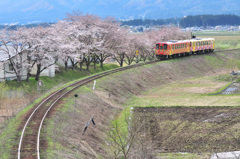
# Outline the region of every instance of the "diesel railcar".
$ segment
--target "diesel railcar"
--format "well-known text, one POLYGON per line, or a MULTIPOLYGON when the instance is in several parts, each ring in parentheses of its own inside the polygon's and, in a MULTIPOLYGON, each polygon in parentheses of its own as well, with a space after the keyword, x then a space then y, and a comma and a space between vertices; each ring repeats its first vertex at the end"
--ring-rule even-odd
POLYGON ((177 57, 182 56, 187 56, 191 54, 207 53, 212 52, 214 51, 215 45, 215 39, 213 38, 193 38, 195 39, 185 40, 172 40, 165 42, 156 43, 156 48, 155 53, 158 59, 165 59, 177 57))

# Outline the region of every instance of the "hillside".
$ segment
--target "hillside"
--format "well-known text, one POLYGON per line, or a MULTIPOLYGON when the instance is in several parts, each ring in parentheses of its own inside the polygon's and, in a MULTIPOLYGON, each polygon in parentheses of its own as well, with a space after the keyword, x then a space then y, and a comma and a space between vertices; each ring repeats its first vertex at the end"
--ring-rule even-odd
POLYGON ((211 1, 203 0, 204 1, 198 0, 174 0, 176 1, 168 0, 140 0, 133 0, 129 1, 125 0, 120 1, 118 0, 113 1, 111 0, 100 0, 96 1, 92 0, 86 1, 78 1, 72 0, 68 1, 64 0, 58 1, 60 0, 55 1, 39 0, 35 1, 25 0, 21 1, 21 3, 16 3, 12 4, 11 0, 7 0, 0 3, 1 8, 0 15, 0 24, 9 23, 14 23, 18 22, 22 23, 37 22, 50 22, 59 20, 64 18, 67 12, 71 12, 74 10, 79 10, 85 13, 95 14, 103 17, 110 16, 116 17, 118 19, 146 18, 157 19, 177 17, 182 17, 190 15, 213 14, 231 14, 240 15, 240 1, 236 0, 215 0, 211 1))

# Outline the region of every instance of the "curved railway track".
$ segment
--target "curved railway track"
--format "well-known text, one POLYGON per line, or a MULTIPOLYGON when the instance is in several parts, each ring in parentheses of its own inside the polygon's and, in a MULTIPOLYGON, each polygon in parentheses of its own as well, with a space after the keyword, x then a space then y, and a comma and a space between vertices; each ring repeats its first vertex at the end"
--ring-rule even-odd
POLYGON ((60 99, 77 88, 96 79, 121 71, 137 67, 144 65, 154 63, 158 61, 150 61, 152 62, 148 62, 129 66, 116 69, 97 74, 76 82, 53 93, 42 101, 39 105, 37 105, 27 117, 26 122, 23 128, 20 139, 18 149, 18 159, 23 158, 32 159, 36 159, 36 158, 40 159, 40 145, 44 146, 45 144, 44 142, 40 140, 41 130, 44 120, 53 107, 57 104, 60 99))
MULTIPOLYGON (((41 130, 44 120, 53 107, 58 103, 60 99, 77 88, 96 79, 115 73, 121 71, 129 69, 138 67, 144 65, 155 63, 160 61, 152 61, 150 62, 142 63, 116 69, 97 74, 76 82, 59 90, 54 92, 42 101, 41 103, 34 107, 24 121, 25 122, 26 122, 22 129, 22 131, 18 147, 18 159, 24 158, 31 159, 40 159, 40 145, 43 146, 47 144, 43 143, 45 142, 40 140, 41 130)), ((230 50, 223 50, 225 51, 229 51, 238 50, 240 49, 234 49, 230 50)), ((221 51, 214 51, 217 52, 223 52, 221 51)))

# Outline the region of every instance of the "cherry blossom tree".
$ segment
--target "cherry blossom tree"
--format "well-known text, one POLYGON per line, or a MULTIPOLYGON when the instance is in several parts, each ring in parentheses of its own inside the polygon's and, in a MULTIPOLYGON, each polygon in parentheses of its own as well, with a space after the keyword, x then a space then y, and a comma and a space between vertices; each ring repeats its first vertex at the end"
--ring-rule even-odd
POLYGON ((98 25, 96 25, 97 21, 99 21, 100 18, 96 16, 87 14, 88 15, 81 15, 81 14, 77 12, 73 12, 73 14, 68 14, 66 20, 68 20, 70 22, 74 29, 74 37, 78 42, 79 44, 78 51, 81 55, 80 57, 82 61, 86 63, 87 69, 88 70, 91 63, 96 50, 96 45, 98 45, 96 41, 97 37, 97 36, 99 33, 99 27, 95 27, 98 25))
POLYGON ((27 43, 27 38, 25 32, 26 34, 26 28, 19 28, 16 30, 6 30, 6 29, 1 32, 0 41, 0 52, 8 56, 9 62, 13 69, 13 71, 17 78, 17 82, 20 83, 21 78, 23 75, 24 70, 26 67, 26 56, 25 54, 28 48, 27 43))
POLYGON ((128 40, 127 38, 125 42, 126 44, 126 50, 125 55, 126 57, 124 61, 129 65, 131 65, 134 60, 136 56, 136 52, 139 48, 137 37, 135 36, 138 36, 134 34, 130 34, 129 36, 128 34, 128 40))
POLYGON ((113 50, 112 52, 112 56, 119 64, 121 68, 123 65, 123 64, 125 57, 127 45, 126 40, 127 42, 129 32, 127 32, 129 31, 123 28, 119 28, 119 29, 115 31, 112 35, 109 40, 111 41, 111 49, 113 50))
POLYGON ((98 54, 97 55, 100 62, 100 66, 103 67, 103 62, 109 57, 111 57, 113 49, 113 44, 111 40, 111 38, 116 31, 117 30, 119 29, 120 25, 115 19, 111 17, 108 17, 103 20, 99 21, 99 27, 102 28, 101 36, 98 37, 98 41, 102 41, 101 45, 97 48, 98 52, 98 54))
POLYGON ((68 67, 68 62, 71 61, 72 65, 72 70, 77 63, 78 56, 77 52, 78 48, 78 44, 74 37, 72 27, 69 22, 64 21, 60 21, 54 25, 53 26, 55 30, 55 41, 57 44, 57 51, 59 54, 59 60, 60 58, 63 62, 65 66, 65 70, 67 71, 68 67))
POLYGON ((55 36, 55 31, 53 27, 47 27, 45 28, 41 27, 37 27, 30 30, 29 31, 28 37, 29 53, 29 58, 27 59, 31 60, 29 61, 35 63, 37 67, 36 78, 35 78, 38 82, 41 72, 43 71, 56 63, 58 58, 57 49, 58 48, 54 34, 55 36))
POLYGON ((138 36, 139 46, 138 50, 139 50, 140 61, 141 60, 145 62, 150 55, 150 54, 152 50, 152 46, 153 48, 150 37, 148 37, 146 33, 144 34, 142 34, 138 36))

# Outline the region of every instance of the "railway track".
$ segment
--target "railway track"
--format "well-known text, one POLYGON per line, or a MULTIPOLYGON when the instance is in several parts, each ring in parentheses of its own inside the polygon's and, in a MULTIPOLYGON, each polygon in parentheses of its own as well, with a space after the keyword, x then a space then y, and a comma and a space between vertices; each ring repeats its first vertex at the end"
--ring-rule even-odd
MULTIPOLYGON (((40 159, 40 146, 43 147, 47 145, 45 144, 43 140, 41 141, 40 139, 42 126, 45 119, 47 115, 52 109, 60 100, 63 97, 77 88, 96 79, 115 73, 121 71, 129 69, 138 67, 143 65, 152 64, 160 61, 149 61, 151 62, 142 63, 116 69, 97 74, 76 82, 59 90, 54 92, 42 101, 41 103, 34 107, 24 121, 25 123, 23 127, 22 126, 22 131, 18 147, 18 154, 17 152, 18 159, 24 158, 31 159, 40 159)), ((240 49, 234 49, 230 50, 223 50, 225 51, 229 51, 238 50, 240 49)), ((214 51, 217 52, 224 52, 222 51, 214 51)))
POLYGON ((44 120, 53 107, 58 103, 60 99, 77 88, 96 79, 115 73, 121 71, 137 67, 148 64, 156 63, 158 61, 152 61, 150 62, 149 62, 133 65, 112 70, 97 74, 76 82, 53 93, 45 99, 33 109, 32 110, 26 118, 25 121, 26 122, 22 129, 22 131, 18 147, 18 159, 24 158, 31 159, 40 159, 40 146, 46 146, 45 142, 40 140, 41 131, 44 120))

